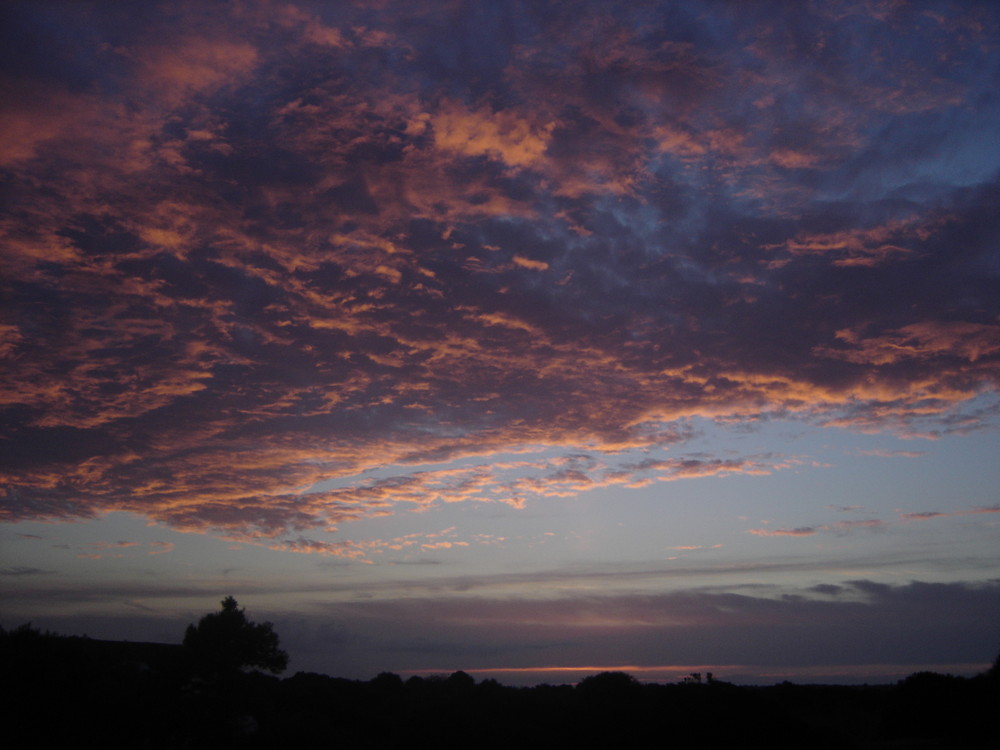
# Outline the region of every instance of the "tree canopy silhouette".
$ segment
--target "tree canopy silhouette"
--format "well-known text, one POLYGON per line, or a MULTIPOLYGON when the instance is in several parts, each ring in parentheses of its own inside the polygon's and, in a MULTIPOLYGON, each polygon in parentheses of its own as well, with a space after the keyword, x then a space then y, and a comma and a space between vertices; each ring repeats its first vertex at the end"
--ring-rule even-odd
POLYGON ((287 653, 279 648, 279 640, 271 622, 253 623, 246 618, 244 611, 232 596, 227 596, 221 603, 221 611, 204 615, 196 625, 188 625, 183 642, 183 647, 199 670, 207 673, 222 674, 237 672, 246 667, 255 667, 278 673, 287 668, 288 658, 287 653))

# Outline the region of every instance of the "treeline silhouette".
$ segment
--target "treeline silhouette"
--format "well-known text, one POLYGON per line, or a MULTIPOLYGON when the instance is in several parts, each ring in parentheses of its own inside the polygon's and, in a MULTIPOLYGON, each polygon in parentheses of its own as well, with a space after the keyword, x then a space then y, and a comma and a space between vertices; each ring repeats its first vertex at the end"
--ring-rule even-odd
POLYGON ((691 679, 675 684, 643 684, 624 672, 605 672, 585 678, 576 685, 509 687, 490 679, 478 681, 461 671, 445 676, 403 678, 388 672, 365 682, 302 672, 283 679, 253 670, 231 658, 222 669, 216 656, 206 668, 204 647, 107 641, 46 633, 24 626, 0 633, 0 661, 3 665, 5 725, 8 737, 29 737, 31 746, 90 745, 137 748, 377 748, 413 744, 430 747, 523 748, 655 746, 743 747, 761 743, 770 748, 856 748, 860 749, 945 748, 981 746, 1000 705, 1000 660, 988 671, 970 679, 922 671, 890 686, 819 686, 784 683, 768 687, 737 686, 718 680, 691 679))

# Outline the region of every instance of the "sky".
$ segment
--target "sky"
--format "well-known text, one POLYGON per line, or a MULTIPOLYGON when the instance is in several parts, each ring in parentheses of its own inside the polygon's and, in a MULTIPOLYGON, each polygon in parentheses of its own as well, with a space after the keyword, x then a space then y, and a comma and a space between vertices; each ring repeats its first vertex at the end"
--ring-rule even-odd
POLYGON ((571 682, 600 669, 623 669, 644 680, 670 681, 695 670, 740 683, 893 681, 920 669, 974 675, 1000 653, 1000 12, 995 2, 560 2, 234 0, 230 2, 4 2, 0 30, 0 622, 102 638, 180 642, 185 626, 234 595, 252 620, 274 622, 291 669, 355 678, 462 671, 512 684, 571 682))

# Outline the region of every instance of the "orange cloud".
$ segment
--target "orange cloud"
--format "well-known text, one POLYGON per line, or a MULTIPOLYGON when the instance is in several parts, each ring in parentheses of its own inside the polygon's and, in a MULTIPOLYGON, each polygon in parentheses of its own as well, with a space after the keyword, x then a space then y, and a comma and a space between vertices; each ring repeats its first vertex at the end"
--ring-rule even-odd
POLYGON ((435 143, 439 148, 456 152, 468 156, 485 156, 499 160, 512 167, 530 167, 543 159, 555 122, 535 124, 513 111, 503 110, 495 112, 487 108, 469 110, 456 102, 445 102, 442 107, 425 120, 432 127, 435 143))
POLYGON ((533 260, 516 253, 513 257, 514 264, 520 267, 535 270, 548 270, 549 264, 542 261, 533 260))
POLYGON ((141 62, 142 77, 147 84, 159 90, 160 95, 170 103, 177 104, 190 94, 233 83, 252 70, 258 59, 257 50, 251 44, 218 38, 196 38, 187 37, 171 45, 145 47, 139 52, 138 57, 141 62))
POLYGON ((873 266, 912 255, 915 251, 905 245, 925 241, 935 229, 935 223, 913 217, 906 220, 895 221, 875 227, 854 229, 833 233, 824 233, 803 235, 786 241, 780 245, 770 245, 768 249, 781 247, 793 255, 815 255, 832 257, 834 266, 873 266))
POLYGON ((882 365, 904 360, 947 355, 974 363, 982 358, 1000 352, 1000 326, 962 322, 926 321, 905 326, 887 335, 866 337, 857 331, 848 329, 839 330, 836 335, 838 339, 848 345, 851 349, 836 349, 832 347, 817 348, 817 354, 844 359, 853 362, 882 365))

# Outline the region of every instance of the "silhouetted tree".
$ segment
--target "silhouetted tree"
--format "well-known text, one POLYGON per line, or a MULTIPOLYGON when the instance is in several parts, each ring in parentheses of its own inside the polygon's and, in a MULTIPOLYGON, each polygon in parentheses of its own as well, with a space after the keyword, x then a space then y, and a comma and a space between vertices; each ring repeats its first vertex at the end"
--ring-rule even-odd
POLYGON ((1000 655, 999 653, 991 666, 984 674, 986 679, 995 682, 1000 682, 1000 655))
POLYGON ((577 686, 577 691, 581 694, 589 697, 616 698, 628 695, 640 687, 640 683, 630 674, 619 671, 606 671, 584 678, 577 686))
POLYGON ((197 625, 189 625, 184 636, 183 647, 200 671, 211 674, 224 674, 238 672, 245 667, 257 667, 275 673, 283 671, 288 665, 288 654, 279 648, 279 640, 270 621, 258 624, 249 621, 233 596, 227 596, 222 602, 221 611, 202 616, 197 625))
POLYGON ((377 689, 384 692, 400 692, 403 688, 403 680, 399 675, 391 672, 381 672, 376 677, 369 681, 372 686, 377 689))
POLYGON ((459 670, 451 674, 445 681, 447 686, 454 691, 467 691, 471 689, 475 686, 475 679, 463 671, 459 670))

